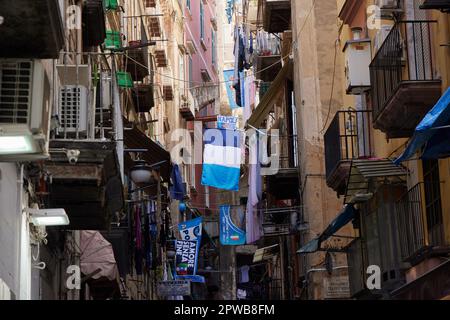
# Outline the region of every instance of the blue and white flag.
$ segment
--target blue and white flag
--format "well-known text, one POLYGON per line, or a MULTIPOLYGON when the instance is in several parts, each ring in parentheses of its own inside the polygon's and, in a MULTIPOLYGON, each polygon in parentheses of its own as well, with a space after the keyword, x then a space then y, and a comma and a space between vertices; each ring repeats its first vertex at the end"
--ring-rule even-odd
POLYGON ((205 131, 204 138, 205 142, 204 149, 204 153, 202 179, 202 185, 213 187, 224 190, 237 191, 239 190, 240 171, 241 159, 241 135, 238 131, 214 129, 209 129, 205 131))

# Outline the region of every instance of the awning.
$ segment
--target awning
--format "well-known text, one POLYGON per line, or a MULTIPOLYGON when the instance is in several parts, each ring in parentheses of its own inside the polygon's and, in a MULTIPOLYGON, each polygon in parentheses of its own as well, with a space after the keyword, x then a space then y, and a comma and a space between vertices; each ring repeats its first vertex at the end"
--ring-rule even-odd
POLYGON ((281 89, 283 86, 286 79, 291 77, 292 73, 293 65, 293 61, 289 60, 283 67, 280 71, 264 96, 257 107, 253 112, 251 116, 247 122, 247 126, 258 128, 267 117, 272 109, 274 104, 279 96, 282 92, 281 89))
POLYGON ((373 195, 369 190, 369 183, 374 180, 380 179, 384 182, 387 180, 392 180, 403 181, 402 178, 407 175, 407 171, 404 167, 397 165, 390 159, 372 158, 368 159, 352 160, 351 168, 345 195, 344 204, 351 204, 368 201, 373 195))
POLYGON ((432 9, 436 9, 441 10, 445 12, 449 12, 450 10, 450 0, 424 0, 422 4, 421 6, 420 4, 420 9, 426 9, 424 10, 432 9))
POLYGON ((352 205, 346 205, 342 211, 338 215, 328 226, 321 234, 320 236, 314 239, 309 242, 299 250, 298 249, 297 253, 302 254, 314 253, 320 250, 321 243, 325 241, 334 235, 338 231, 354 219, 356 210, 352 205))
POLYGON ((419 149, 424 148, 421 157, 425 159, 436 159, 450 157, 450 86, 430 112, 428 113, 417 127, 411 140, 403 154, 394 162, 398 164, 413 157, 419 149))
MULTIPOLYGON (((160 168, 160 172, 161 176, 164 181, 169 181, 171 172, 170 168, 171 164, 170 157, 170 153, 157 143, 155 142, 139 129, 128 121, 129 120, 124 119, 124 127, 126 128, 133 127, 133 129, 124 129, 124 143, 127 149, 146 149, 146 152, 141 153, 141 159, 147 161, 150 165, 164 161, 160 168)), ((127 167, 127 161, 126 164, 127 167)))

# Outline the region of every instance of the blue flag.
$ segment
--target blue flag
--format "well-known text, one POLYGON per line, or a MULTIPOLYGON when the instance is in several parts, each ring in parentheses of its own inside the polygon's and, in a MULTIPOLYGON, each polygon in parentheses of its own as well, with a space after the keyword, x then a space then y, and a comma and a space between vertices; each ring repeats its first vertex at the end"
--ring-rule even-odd
MULTIPOLYGON (((220 207, 220 241, 222 245, 242 245, 246 244, 246 232, 239 227, 233 222, 231 212, 231 205, 224 205, 220 207)), ((244 215, 243 211, 237 213, 241 215, 240 220, 240 225, 244 225, 243 220, 244 215)), ((236 207, 241 209, 241 207, 236 207)))

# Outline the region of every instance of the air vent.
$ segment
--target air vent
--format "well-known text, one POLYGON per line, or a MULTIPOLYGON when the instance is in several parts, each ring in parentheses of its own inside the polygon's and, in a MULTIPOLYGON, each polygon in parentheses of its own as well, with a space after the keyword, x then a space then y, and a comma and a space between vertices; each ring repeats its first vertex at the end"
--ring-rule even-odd
POLYGON ((79 86, 72 85, 60 88, 60 102, 61 132, 85 132, 87 129, 87 89, 83 86, 79 86))
POLYGON ((33 74, 33 65, 31 61, 15 60, 17 61, 7 60, 1 62, 0 73, 0 123, 9 124, 28 124, 29 112, 32 100, 31 91, 33 74))

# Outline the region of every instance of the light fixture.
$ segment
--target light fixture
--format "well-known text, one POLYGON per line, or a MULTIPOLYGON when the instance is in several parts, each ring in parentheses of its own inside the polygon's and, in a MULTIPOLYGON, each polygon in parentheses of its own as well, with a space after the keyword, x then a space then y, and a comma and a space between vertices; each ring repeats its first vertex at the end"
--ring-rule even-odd
POLYGON ((70 223, 69 219, 64 209, 27 209, 26 211, 30 214, 30 218, 32 223, 36 226, 58 226, 69 225, 70 223))
POLYGON ((131 180, 132 179, 134 183, 138 184, 143 183, 151 183, 153 180, 152 167, 147 164, 146 161, 142 160, 137 160, 134 162, 134 166, 130 169, 131 180))
POLYGON ((20 135, 15 136, 0 136, 0 155, 7 154, 22 154, 31 153, 35 152, 35 148, 34 148, 32 139, 30 136, 20 135))

